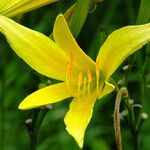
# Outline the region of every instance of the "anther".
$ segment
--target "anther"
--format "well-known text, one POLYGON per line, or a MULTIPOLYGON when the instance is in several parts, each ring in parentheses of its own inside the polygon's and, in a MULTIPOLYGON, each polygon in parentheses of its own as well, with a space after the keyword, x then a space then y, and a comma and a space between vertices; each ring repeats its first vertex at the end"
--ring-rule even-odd
POLYGON ((88 81, 88 93, 90 96, 90 91, 91 87, 92 77, 91 73, 89 69, 87 69, 87 73, 88 81))
POLYGON ((66 77, 67 87, 69 87, 69 84, 71 76, 72 64, 73 66, 72 62, 73 64, 73 56, 71 52, 70 60, 67 65, 66 70, 66 77))

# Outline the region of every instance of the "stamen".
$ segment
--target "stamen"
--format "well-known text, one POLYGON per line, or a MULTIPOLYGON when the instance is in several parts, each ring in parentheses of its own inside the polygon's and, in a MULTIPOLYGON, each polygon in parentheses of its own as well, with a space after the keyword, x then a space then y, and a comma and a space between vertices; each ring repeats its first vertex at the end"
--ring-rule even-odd
POLYGON ((86 90, 87 78, 88 77, 84 77, 84 82, 83 89, 84 93, 86 90))
POLYGON ((71 63, 68 63, 66 70, 66 79, 67 81, 69 77, 70 79, 71 67, 71 63))
POLYGON ((66 70, 66 77, 67 87, 69 87, 70 80, 71 78, 71 74, 72 66, 73 58, 72 53, 70 59, 70 60, 67 65, 66 70))
POLYGON ((81 71, 78 76, 78 96, 80 93, 81 87, 83 83, 83 73, 81 71))
POLYGON ((96 73, 97 81, 96 81, 97 93, 99 90, 99 71, 100 73, 99 66, 99 59, 96 63, 96 73))
POLYGON ((90 91, 91 87, 92 77, 91 73, 89 69, 87 69, 87 73, 88 81, 88 93, 90 96, 90 91))

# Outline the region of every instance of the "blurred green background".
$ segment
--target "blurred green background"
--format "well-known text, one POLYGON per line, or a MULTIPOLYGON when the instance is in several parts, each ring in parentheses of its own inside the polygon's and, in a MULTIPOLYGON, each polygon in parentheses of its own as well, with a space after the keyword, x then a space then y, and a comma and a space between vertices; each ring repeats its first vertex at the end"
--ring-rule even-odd
MULTIPOLYGON (((19 111, 17 107, 24 97, 38 89, 38 86, 41 81, 41 77, 35 72, 18 57, 16 55, 11 49, 3 36, 0 33, 0 150, 28 150, 30 145, 30 139, 24 122, 33 116, 33 111, 19 111)), ((82 49, 93 59, 95 59, 100 47, 109 33, 118 28, 131 24, 135 24, 137 18, 141 0, 104 0, 104 2, 91 7, 86 21, 81 32, 78 37, 77 41, 82 49)), ((92 119, 86 131, 85 138, 84 150, 116 150, 113 125, 113 115, 116 92, 114 92, 101 100, 96 102, 92 119)), ((79 150, 79 149, 73 138, 66 132, 63 120, 69 106, 70 99, 53 105, 51 110, 47 114, 43 122, 39 131, 38 138, 37 150, 79 150)), ((142 51, 136 53, 136 58, 133 65, 132 70, 123 71, 122 67, 131 63, 133 59, 133 55, 124 62, 113 76, 113 78, 118 84, 125 85, 128 78, 128 88, 130 96, 134 100, 136 104, 142 104, 142 111, 150 115, 149 86, 150 79, 148 75, 150 69, 148 64, 146 70, 147 76, 141 72, 146 55, 145 46, 142 51), (144 90, 144 96, 142 95, 144 90)), ((53 26, 56 17, 59 13, 63 13, 76 1, 72 0, 63 0, 57 3, 51 4, 33 11, 16 17, 15 20, 25 26, 48 35, 52 32, 53 26)), ((150 119, 147 119, 144 124, 140 136, 140 150, 150 150, 150 119)), ((125 120, 121 122, 122 138, 124 150, 132 150, 132 140, 127 122, 125 120)), ((124 110, 124 106, 122 106, 120 110, 124 110)))

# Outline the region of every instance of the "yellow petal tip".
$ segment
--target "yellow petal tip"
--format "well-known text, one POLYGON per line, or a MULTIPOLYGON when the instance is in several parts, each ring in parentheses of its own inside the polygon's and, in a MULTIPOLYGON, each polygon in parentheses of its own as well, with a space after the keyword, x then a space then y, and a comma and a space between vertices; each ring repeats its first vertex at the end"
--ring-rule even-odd
POLYGON ((30 108, 28 104, 27 106, 27 103, 23 101, 19 104, 18 109, 21 110, 25 110, 30 108))
POLYGON ((83 147, 83 144, 84 138, 80 136, 80 135, 77 130, 76 134, 75 132, 74 134, 71 129, 69 129, 66 125, 66 129, 69 134, 74 138, 80 149, 84 148, 83 147))

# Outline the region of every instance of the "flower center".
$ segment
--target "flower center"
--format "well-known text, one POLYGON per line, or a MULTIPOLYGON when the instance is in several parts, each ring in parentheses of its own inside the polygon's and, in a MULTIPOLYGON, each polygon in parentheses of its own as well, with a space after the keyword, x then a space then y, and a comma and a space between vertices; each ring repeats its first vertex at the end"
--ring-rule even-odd
POLYGON ((99 62, 96 63, 95 68, 91 70, 88 68, 83 68, 83 70, 73 69, 75 68, 71 61, 69 62, 66 69, 66 80, 67 86, 69 91, 73 97, 79 97, 83 95, 84 94, 88 94, 90 96, 92 91, 97 90, 97 93, 101 92, 100 91, 100 87, 99 82, 100 84, 100 79, 99 72, 100 74, 99 67, 99 62))

